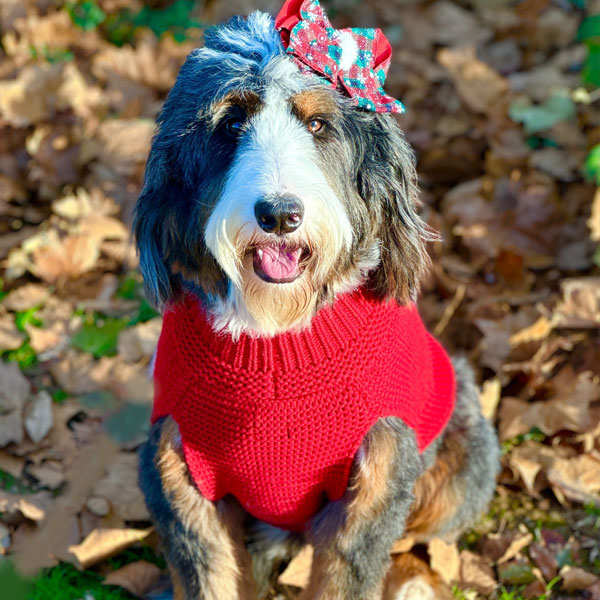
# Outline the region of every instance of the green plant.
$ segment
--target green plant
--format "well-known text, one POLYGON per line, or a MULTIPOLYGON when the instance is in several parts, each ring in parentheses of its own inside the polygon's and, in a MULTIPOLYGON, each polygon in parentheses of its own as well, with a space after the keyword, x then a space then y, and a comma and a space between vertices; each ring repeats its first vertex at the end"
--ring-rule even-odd
POLYGON ((586 61, 583 67, 582 76, 584 82, 600 88, 600 14, 595 14, 588 17, 582 21, 577 36, 577 40, 583 43, 587 48, 587 56, 586 61))

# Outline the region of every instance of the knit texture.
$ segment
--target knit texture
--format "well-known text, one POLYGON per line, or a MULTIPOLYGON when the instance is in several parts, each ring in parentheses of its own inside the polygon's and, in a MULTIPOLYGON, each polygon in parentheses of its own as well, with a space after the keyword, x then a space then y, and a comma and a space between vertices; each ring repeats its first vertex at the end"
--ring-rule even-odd
POLYGON ((185 458, 194 482, 204 496, 214 502, 231 493, 251 515, 270 524, 293 531, 300 531, 326 500, 339 500, 347 487, 352 460, 366 434, 380 417, 393 416, 400 417, 415 431, 419 450, 423 451, 445 426, 453 410, 455 390, 454 374, 447 354, 426 330, 415 307, 379 301, 362 290, 339 297, 333 306, 320 309, 308 330, 281 334, 271 338, 252 338, 243 334, 235 343, 227 332, 215 333, 199 301, 190 295, 166 312, 158 347, 155 371, 155 399, 152 421, 171 414, 179 426, 185 458))

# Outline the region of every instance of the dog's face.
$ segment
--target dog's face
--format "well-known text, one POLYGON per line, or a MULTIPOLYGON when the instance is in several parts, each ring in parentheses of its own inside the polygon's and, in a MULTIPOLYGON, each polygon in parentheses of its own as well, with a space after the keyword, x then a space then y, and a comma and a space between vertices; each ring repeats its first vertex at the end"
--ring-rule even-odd
POLYGON ((205 47, 190 54, 161 112, 146 171, 145 185, 136 208, 135 229, 147 292, 157 305, 165 304, 186 288, 198 293, 212 314, 216 329, 228 329, 232 334, 271 335, 308 324, 318 306, 341 292, 367 284, 379 297, 391 296, 404 303, 414 295, 427 262, 424 244, 429 234, 416 212, 416 180, 412 154, 392 117, 359 110, 338 91, 301 72, 284 50, 271 18, 257 12, 246 20, 238 19, 207 32, 205 47))

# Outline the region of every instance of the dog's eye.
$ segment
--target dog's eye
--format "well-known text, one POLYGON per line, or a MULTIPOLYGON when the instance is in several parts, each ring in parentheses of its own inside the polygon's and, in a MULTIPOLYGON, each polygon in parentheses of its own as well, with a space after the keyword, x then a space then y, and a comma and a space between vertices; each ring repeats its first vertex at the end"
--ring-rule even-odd
POLYGON ((234 136, 238 136, 242 132, 244 125, 244 121, 234 118, 227 120, 225 124, 225 129, 230 135, 234 136))
POLYGON ((322 132, 324 130, 325 126, 325 122, 320 119, 316 118, 309 121, 307 126, 309 131, 313 134, 318 134, 322 132))

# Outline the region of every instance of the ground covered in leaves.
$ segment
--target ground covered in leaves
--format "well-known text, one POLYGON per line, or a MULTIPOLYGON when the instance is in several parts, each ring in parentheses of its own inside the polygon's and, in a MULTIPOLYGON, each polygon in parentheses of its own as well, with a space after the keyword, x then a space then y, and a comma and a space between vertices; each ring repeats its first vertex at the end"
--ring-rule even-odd
MULTIPOLYGON (((450 351, 466 354, 477 369, 484 411, 498 426, 503 452, 503 469, 491 512, 457 544, 431 543, 431 561, 455 587, 457 598, 600 598, 600 196, 593 183, 600 178, 600 2, 577 0, 387 0, 332 0, 324 2, 336 26, 381 26, 395 48, 386 91, 402 99, 408 110, 399 120, 417 153, 425 218, 443 234, 443 241, 432 245, 433 268, 419 303, 425 320, 450 351)), ((0 5, 0 205, 0 555, 0 587, 3 598, 120 600, 160 592, 165 570, 136 481, 136 450, 146 431, 152 394, 146 371, 162 322, 143 297, 129 227, 154 126, 153 121, 188 51, 201 42, 204 24, 257 7, 277 12, 280 2, 160 1, 142 4, 139 0, 4 0, 0 5)), ((277 594, 292 598, 289 583, 301 584, 305 562, 284 576, 277 594)))

